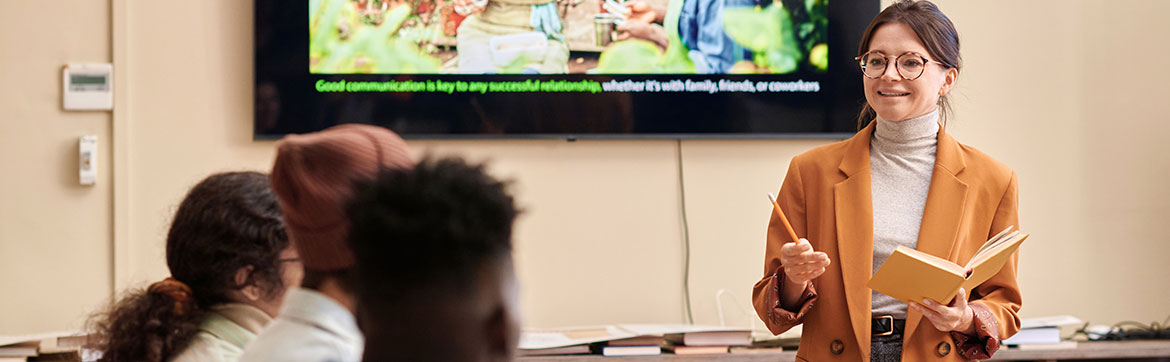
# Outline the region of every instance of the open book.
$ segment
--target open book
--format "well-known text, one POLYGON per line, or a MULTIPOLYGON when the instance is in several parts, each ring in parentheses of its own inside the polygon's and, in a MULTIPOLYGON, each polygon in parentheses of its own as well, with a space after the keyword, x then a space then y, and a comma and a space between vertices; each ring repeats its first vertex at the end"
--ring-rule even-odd
POLYGON ((979 249, 965 266, 960 266, 950 261, 913 249, 902 246, 898 247, 869 281, 867 287, 907 303, 912 301, 921 303, 923 298, 929 298, 944 304, 950 303, 960 287, 969 292, 975 287, 998 273, 1021 243, 1030 234, 1014 231, 1011 226, 990 239, 979 249))

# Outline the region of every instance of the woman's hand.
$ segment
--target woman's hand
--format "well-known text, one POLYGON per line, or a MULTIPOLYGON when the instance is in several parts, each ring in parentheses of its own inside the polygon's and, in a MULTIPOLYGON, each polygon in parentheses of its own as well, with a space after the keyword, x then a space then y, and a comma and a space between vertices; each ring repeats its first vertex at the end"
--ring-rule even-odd
POLYGON ((808 240, 801 238, 796 243, 790 242, 781 246, 781 264, 784 268, 785 274, 791 284, 802 286, 806 283, 818 277, 824 273, 827 267, 831 262, 826 253, 822 252, 814 251, 808 240))
POLYGON ((626 10, 624 11, 628 12, 628 20, 634 20, 649 23, 663 23, 665 14, 665 8, 661 7, 656 7, 648 3, 638 0, 634 0, 623 3, 626 10))
POLYGON ((801 297, 809 282, 823 274, 831 261, 826 253, 814 251, 810 243, 805 239, 799 239, 797 243, 790 242, 781 246, 780 255, 781 262, 787 282, 783 284, 780 294, 780 303, 783 308, 792 310, 801 297))
POLYGON ((469 15, 482 12, 486 8, 487 2, 482 0, 479 1, 475 0, 454 0, 454 9, 457 14, 465 16, 469 16, 469 15))
POLYGON ((615 29, 620 32, 616 40, 620 41, 632 38, 637 38, 653 42, 662 49, 666 48, 668 44, 668 40, 664 28, 658 25, 639 21, 628 21, 619 26, 615 29))
POLYGON ((943 305, 935 301, 928 298, 924 299, 922 304, 913 301, 910 306, 920 313, 933 324, 936 329, 943 332, 956 331, 966 334, 974 334, 974 322, 973 324, 974 313, 968 304, 966 298, 966 292, 962 287, 949 305, 943 305))

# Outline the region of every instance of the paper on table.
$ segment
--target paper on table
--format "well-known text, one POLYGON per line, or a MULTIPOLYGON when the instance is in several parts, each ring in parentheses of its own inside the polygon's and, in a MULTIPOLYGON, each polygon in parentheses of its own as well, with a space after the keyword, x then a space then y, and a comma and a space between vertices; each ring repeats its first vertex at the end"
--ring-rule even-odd
POLYGON ((65 336, 71 336, 80 335, 83 333, 76 331, 59 331, 55 332, 50 332, 33 334, 19 335, 0 335, 0 346, 5 346, 25 342, 38 342, 47 339, 54 339, 65 336))
POLYGON ((719 331, 751 331, 745 328, 702 325, 670 324, 623 324, 619 325, 591 326, 542 329, 527 329, 522 331, 519 345, 519 349, 539 349, 560 347, 628 338, 646 335, 661 335, 679 333, 719 331))
POLYGON ((746 328, 718 326, 700 325, 672 324, 622 324, 617 326, 622 329, 638 335, 659 335, 681 333, 719 331, 751 331, 746 328))
POLYGON ((614 326, 589 326, 587 327, 576 327, 549 329, 528 329, 521 332, 519 349, 537 349, 561 347, 627 338, 637 335, 614 326))
POLYGON ((1030 318, 1021 318, 1021 329, 1045 327, 1069 325, 1079 325, 1085 323, 1081 320, 1071 315, 1059 315, 1055 316, 1050 316, 1030 318))

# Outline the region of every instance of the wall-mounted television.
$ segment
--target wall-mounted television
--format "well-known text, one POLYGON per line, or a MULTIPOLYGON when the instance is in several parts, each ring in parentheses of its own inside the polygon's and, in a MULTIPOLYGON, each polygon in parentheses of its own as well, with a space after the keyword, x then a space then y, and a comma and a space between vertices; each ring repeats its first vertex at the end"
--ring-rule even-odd
POLYGON ((856 116, 863 98, 860 72, 853 58, 863 31, 878 10, 878 0, 255 0, 254 139, 274 139, 286 134, 312 132, 340 123, 364 123, 385 126, 408 138, 839 138, 855 132, 856 116))

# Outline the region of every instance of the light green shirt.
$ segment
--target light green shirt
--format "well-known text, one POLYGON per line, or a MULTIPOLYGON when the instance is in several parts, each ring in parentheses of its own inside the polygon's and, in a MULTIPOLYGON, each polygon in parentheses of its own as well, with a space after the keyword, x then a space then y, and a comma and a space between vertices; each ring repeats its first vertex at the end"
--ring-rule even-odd
POLYGON ((185 350, 170 360, 174 362, 219 361, 226 362, 233 362, 238 360, 244 349, 272 318, 259 309, 249 305, 237 303, 229 303, 212 307, 202 323, 199 331, 185 350))

